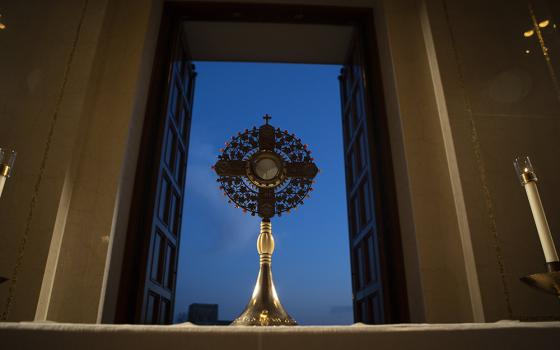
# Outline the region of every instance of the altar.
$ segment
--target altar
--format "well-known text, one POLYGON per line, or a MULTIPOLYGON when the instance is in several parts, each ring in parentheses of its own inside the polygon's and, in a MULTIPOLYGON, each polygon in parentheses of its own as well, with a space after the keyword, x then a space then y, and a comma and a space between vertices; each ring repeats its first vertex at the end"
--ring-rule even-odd
POLYGON ((495 323, 429 324, 401 324, 376 326, 357 324, 350 326, 320 326, 266 327, 178 325, 168 326, 79 324, 57 323, 39 323, 29 322, 0 324, 0 338, 4 349, 96 349, 113 350, 133 349, 137 350, 158 348, 171 350, 176 349, 186 350, 225 349, 265 349, 269 350, 294 349, 375 349, 379 350, 420 349, 507 349, 554 348, 553 344, 560 344, 560 322, 531 322, 502 321, 495 323))
MULTIPOLYGON (((367 0, 179 1, 150 0, 54 1, 9 1, 0 8, 0 119, 0 147, 6 151, 0 170, 0 183, 5 184, 0 201, 0 349, 41 348, 243 348, 434 348, 434 344, 455 349, 492 348, 524 349, 560 343, 560 306, 556 297, 533 290, 519 279, 541 273, 558 273, 560 263, 554 245, 560 246, 560 161, 560 98, 559 67, 560 0, 492 2, 486 1, 367 0), (337 65, 343 73, 331 83, 341 85, 336 123, 345 144, 324 139, 344 150, 338 167, 345 170, 346 215, 351 221, 337 236, 349 240, 342 248, 349 255, 348 288, 355 288, 344 303, 327 303, 326 312, 351 303, 354 321, 388 325, 316 326, 257 328, 181 325, 157 326, 123 324, 172 323, 184 308, 175 307, 176 281, 187 173, 188 153, 191 134, 205 138, 188 123, 210 117, 190 117, 202 84, 194 88, 194 61, 337 65), (522 165, 514 174, 512 160, 529 154, 537 171, 522 165), (541 202, 536 190, 537 172, 541 202)), ((244 181, 263 189, 261 212, 273 201, 268 187, 291 177, 263 142, 258 156, 247 155, 244 181)), ((271 106, 257 113, 274 113, 273 124, 288 128, 310 143, 322 171, 316 186, 324 186, 328 168, 312 138, 324 133, 324 112, 313 113, 315 128, 305 129, 299 123, 289 124, 271 106)), ((214 124, 229 135, 252 124, 231 123, 230 114, 216 114, 214 124)), ((303 323, 289 302, 289 291, 299 291, 299 285, 278 278, 279 293, 288 310, 303 323)), ((296 245, 280 245, 285 231, 278 229, 278 253, 293 258, 296 245)), ((330 262, 328 253, 300 260, 292 271, 312 261, 330 262)), ((307 207, 317 204, 330 187, 316 187, 307 207)), ((335 280, 317 284, 323 296, 332 292, 335 280)), ((207 158, 207 172, 219 153, 217 146, 207 158)), ((231 279, 249 287, 241 302, 247 302, 252 282, 231 279)), ((313 229, 317 242, 328 241, 321 230, 313 229)), ((266 263, 272 250, 270 243, 261 252, 266 263)), ((222 97, 212 95, 213 104, 229 105, 222 97)), ((269 94, 287 106, 286 94, 269 94)), ((224 266, 238 266, 234 260, 216 259, 224 266)), ((324 214, 317 222, 340 222, 324 214)), ((301 84, 294 78, 286 93, 301 84)), ((217 192, 215 174, 207 174, 217 192)), ((214 289, 233 300, 226 289, 214 289)), ((206 216, 220 223, 214 211, 206 216)), ((329 265, 315 270, 331 272, 329 265)), ((248 215, 256 212, 242 205, 248 215)))

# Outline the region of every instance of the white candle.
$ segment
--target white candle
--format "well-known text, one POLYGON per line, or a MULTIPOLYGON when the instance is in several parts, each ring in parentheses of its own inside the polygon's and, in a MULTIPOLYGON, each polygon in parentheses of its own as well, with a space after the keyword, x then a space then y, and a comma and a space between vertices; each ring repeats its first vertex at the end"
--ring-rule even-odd
POLYGON ((9 177, 15 161, 16 155, 16 151, 4 148, 0 148, 0 197, 1 197, 6 180, 9 177))
POLYGON ((1 175, 0 176, 0 197, 1 197, 5 183, 7 178, 5 176, 1 175))
POLYGON ((546 262, 555 262, 559 261, 558 255, 555 246, 545 214, 539 194, 536 183, 535 181, 529 181, 524 185, 527 195, 540 240, 545 257, 546 262))
POLYGON ((530 157, 522 157, 516 158, 514 162, 514 166, 521 182, 525 189, 537 230, 542 248, 544 253, 546 262, 549 263, 559 261, 558 255, 555 246, 545 214, 544 210, 537 187, 537 178, 529 158, 530 157))

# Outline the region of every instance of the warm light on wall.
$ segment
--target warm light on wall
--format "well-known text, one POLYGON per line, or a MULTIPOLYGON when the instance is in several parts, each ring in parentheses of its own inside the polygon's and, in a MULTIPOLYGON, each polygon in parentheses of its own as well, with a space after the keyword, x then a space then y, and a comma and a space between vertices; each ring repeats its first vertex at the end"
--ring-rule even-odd
MULTIPOLYGON (((543 28, 547 27, 550 23, 550 21, 548 20, 543 20, 539 22, 538 25, 539 28, 543 28)), ((535 33, 534 29, 529 29, 531 30, 528 30, 523 33, 524 37, 528 38, 534 35, 535 33)), ((556 26, 557 25, 553 24, 553 27, 556 28, 556 26)), ((536 25, 535 26, 536 28, 536 25)))
MULTIPOLYGON (((0 22, 0 30, 2 30, 6 28, 6 25, 4 23, 0 22)), ((1 20, 2 16, 0 13, 0 18, 1 20)))
POLYGON ((538 25, 540 28, 544 28, 549 25, 549 20, 544 20, 540 22, 539 21, 538 25))

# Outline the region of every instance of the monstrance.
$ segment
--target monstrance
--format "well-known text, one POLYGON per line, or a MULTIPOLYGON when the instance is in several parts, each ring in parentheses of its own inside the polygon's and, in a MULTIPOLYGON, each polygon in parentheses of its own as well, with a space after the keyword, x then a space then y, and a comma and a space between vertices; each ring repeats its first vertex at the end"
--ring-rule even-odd
POLYGON ((214 168, 219 178, 220 188, 235 206, 262 218, 257 244, 260 261, 260 269, 252 296, 244 311, 231 325, 267 326, 296 325, 296 321, 285 311, 279 299, 274 286, 271 270, 271 259, 274 249, 274 242, 270 219, 275 215, 280 216, 284 212, 288 212, 302 203, 312 189, 313 179, 318 171, 308 148, 295 135, 269 125, 270 115, 264 115, 265 124, 257 128, 248 129, 229 140, 219 156, 214 168))

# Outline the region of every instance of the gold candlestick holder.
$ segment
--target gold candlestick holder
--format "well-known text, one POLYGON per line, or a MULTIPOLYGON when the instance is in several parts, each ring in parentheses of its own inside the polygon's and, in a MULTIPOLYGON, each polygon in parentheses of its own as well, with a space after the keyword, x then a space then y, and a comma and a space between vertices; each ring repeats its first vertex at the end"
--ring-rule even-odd
POLYGON ((542 292, 554 295, 560 298, 560 262, 551 262, 547 263, 547 267, 548 271, 546 272, 531 274, 524 277, 520 278, 521 281, 534 288, 542 292))
MULTIPOLYGON (((15 160, 16 156, 16 151, 4 148, 0 148, 0 196, 1 196, 6 180, 10 177, 15 160)), ((9 279, 0 275, 0 284, 1 284, 9 280, 9 279)))
POLYGON ((0 148, 0 176, 2 176, 8 179, 11 175, 12 170, 14 165, 17 153, 15 150, 3 148, 0 148))

